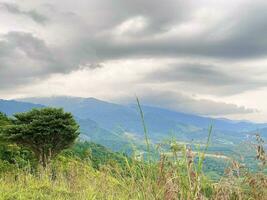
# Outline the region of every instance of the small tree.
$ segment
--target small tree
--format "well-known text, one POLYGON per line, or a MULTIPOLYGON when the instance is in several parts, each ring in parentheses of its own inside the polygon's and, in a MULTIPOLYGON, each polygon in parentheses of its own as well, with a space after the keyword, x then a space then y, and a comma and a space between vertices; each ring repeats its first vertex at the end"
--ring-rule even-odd
POLYGON ((75 140, 79 134, 79 127, 75 121, 71 113, 64 112, 63 109, 49 108, 44 108, 42 109, 34 109, 28 112, 15 114, 12 120, 12 125, 5 126, 4 131, 2 131, 2 138, 8 141, 13 142, 19 145, 27 148, 32 151, 39 162, 45 168, 49 162, 64 149, 72 145, 75 140))

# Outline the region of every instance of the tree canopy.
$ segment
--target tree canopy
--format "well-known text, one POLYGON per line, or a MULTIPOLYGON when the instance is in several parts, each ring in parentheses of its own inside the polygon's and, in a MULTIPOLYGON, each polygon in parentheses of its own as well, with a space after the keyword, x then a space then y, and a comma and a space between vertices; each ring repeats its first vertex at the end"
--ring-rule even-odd
POLYGON ((0 113, 0 127, 10 124, 11 120, 7 117, 7 115, 1 112, 0 113))
POLYGON ((65 112, 61 109, 53 108, 44 108, 40 109, 34 109, 28 112, 15 114, 11 124, 4 127, 1 135, 4 140, 15 143, 21 146, 26 147, 32 151, 40 163, 45 167, 46 167, 49 162, 64 149, 72 145, 75 140, 79 134, 79 127, 73 117, 71 113, 65 112))

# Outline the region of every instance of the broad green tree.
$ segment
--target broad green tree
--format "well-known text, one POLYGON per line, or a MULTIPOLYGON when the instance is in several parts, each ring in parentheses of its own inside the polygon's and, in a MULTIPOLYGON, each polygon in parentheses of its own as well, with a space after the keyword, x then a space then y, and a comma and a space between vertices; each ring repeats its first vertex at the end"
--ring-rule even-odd
POLYGON ((64 149, 70 147, 79 135, 79 127, 73 117, 71 113, 65 112, 61 109, 53 108, 43 108, 41 109, 34 109, 28 112, 15 114, 11 125, 5 126, 1 134, 3 139, 10 142, 13 142, 20 146, 25 147, 32 151, 39 162, 45 168, 49 162, 64 149))

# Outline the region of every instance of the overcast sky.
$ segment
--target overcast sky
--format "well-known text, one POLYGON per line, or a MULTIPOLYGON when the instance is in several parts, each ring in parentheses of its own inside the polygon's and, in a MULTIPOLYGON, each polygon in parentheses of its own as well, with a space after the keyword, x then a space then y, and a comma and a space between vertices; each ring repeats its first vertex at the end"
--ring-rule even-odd
POLYGON ((267 122, 267 1, 263 0, 163 0, 25 0, 0 0, 0 98, 7 99, 37 96, 66 95, 86 97, 94 97, 105 100, 126 103, 134 101, 136 94, 144 104, 156 105, 180 111, 218 117, 227 117, 233 119, 242 119, 267 122))

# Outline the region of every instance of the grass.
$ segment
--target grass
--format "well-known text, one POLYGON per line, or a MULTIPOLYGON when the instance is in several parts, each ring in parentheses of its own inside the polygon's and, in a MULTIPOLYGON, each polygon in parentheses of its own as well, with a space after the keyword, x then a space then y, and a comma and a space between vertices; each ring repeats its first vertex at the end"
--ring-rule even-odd
POLYGON ((0 199, 6 200, 51 199, 59 200, 72 199, 104 199, 125 200, 123 199, 168 200, 176 199, 189 200, 209 199, 224 200, 230 199, 247 200, 266 200, 267 190, 267 178, 265 174, 261 172, 255 173, 250 173, 243 168, 238 163, 233 162, 224 177, 219 182, 213 182, 206 177, 199 169, 199 162, 193 162, 194 158, 190 149, 185 146, 181 146, 177 149, 173 148, 173 155, 168 157, 163 154, 158 162, 149 163, 141 161, 133 161, 129 162, 125 156, 126 164, 126 168, 122 168, 117 165, 111 164, 105 164, 98 171, 90 165, 90 161, 61 156, 57 158, 50 167, 45 170, 41 169, 34 172, 26 168, 15 170, 1 174, 0 179, 0 199), (182 152, 183 156, 177 156, 177 151, 182 152))
POLYGON ((149 164, 151 161, 151 154, 150 143, 148 135, 148 133, 145 121, 143 112, 141 106, 140 102, 137 96, 136 99, 140 115, 141 119, 144 132, 145 139, 147 150, 149 164))

